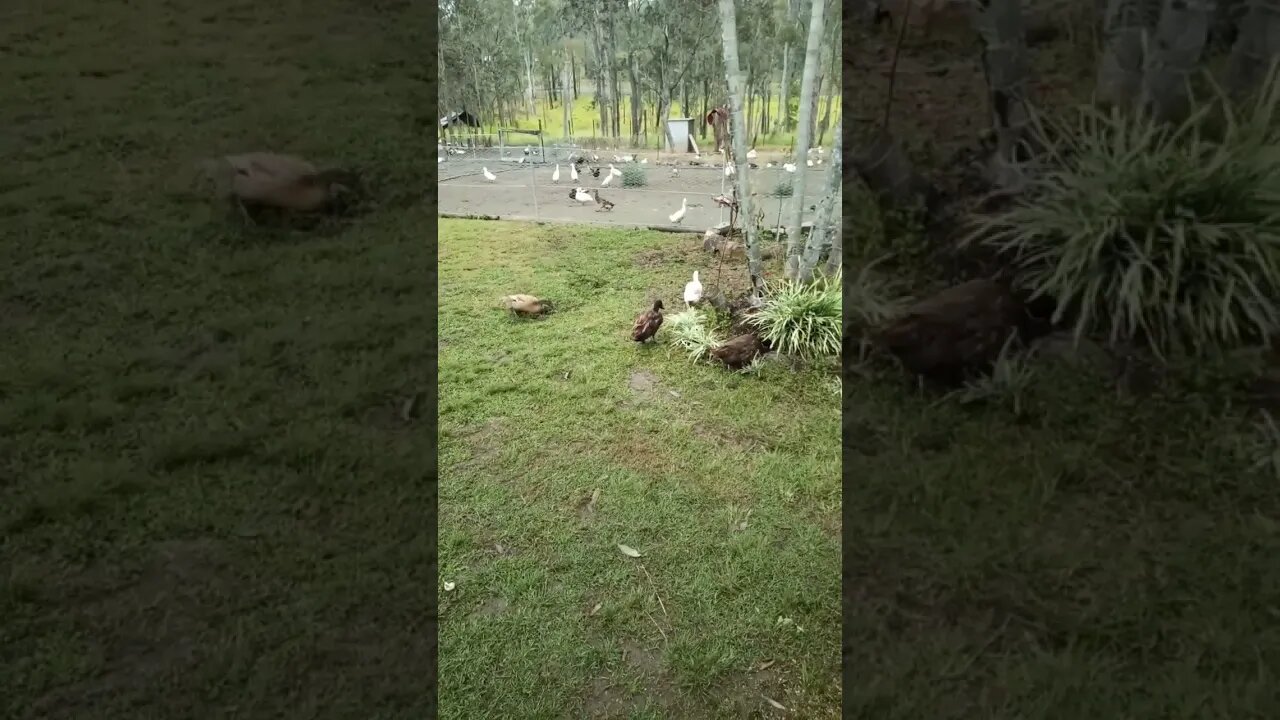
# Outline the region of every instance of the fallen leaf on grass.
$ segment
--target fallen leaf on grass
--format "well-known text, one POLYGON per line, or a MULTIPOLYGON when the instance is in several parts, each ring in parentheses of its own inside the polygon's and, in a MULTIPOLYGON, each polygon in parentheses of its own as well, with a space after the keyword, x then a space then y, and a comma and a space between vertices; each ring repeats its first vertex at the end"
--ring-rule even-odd
POLYGON ((618 548, 623 554, 633 558, 638 558, 642 557, 641 553, 633 548, 623 544, 619 544, 618 548))
POLYGON ((786 711, 787 709, 784 705, 766 696, 762 696, 769 704, 778 709, 786 711))
POLYGON ((602 607, 602 603, 596 603, 594 607, 589 611, 588 616, 593 616, 599 612, 602 607))
POLYGON ((445 581, 443 584, 444 589, 446 592, 451 591, 457 586, 454 582, 445 581))
POLYGON ((756 671, 762 671, 770 667, 776 663, 776 660, 771 660, 761 663, 756 669, 756 671))
POLYGON ((598 488, 594 490, 586 507, 586 512, 591 513, 595 512, 597 503, 602 491, 598 488))

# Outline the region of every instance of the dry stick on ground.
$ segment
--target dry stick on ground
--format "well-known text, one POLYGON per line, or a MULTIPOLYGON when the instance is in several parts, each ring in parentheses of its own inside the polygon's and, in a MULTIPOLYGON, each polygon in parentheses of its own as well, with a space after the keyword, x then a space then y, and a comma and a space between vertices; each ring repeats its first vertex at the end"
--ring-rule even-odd
POLYGON ((669 620, 669 614, 668 614, 662 599, 654 581, 651 575, 642 562, 640 566, 648 579, 665 617, 669 620))
POLYGON ((895 87, 900 52, 904 41, 909 19, 912 2, 906 2, 903 12, 891 62, 889 81, 885 106, 880 128, 881 132, 887 131, 889 123, 895 87))

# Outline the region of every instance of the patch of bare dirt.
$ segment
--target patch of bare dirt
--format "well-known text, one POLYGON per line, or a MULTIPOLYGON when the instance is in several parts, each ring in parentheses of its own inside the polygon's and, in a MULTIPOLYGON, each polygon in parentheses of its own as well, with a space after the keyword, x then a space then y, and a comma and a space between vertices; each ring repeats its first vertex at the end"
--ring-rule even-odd
POLYGON ((503 425, 499 418, 491 418, 482 425, 464 436, 472 451, 472 456, 464 464, 481 464, 496 458, 500 451, 501 445, 500 437, 503 429, 503 425))
POLYGON ((72 593, 85 596, 86 602, 78 611, 87 626, 97 628, 106 669, 97 677, 57 688, 32 704, 31 717, 68 718, 90 717, 107 696, 154 693, 166 683, 164 678, 185 672, 199 662, 196 640, 217 613, 216 597, 226 593, 228 559, 221 544, 211 539, 169 541, 155 545, 151 558, 140 567, 123 572, 118 569, 91 568, 67 580, 72 593))
POLYGON ((767 443, 758 439, 702 424, 698 424, 693 427, 693 434, 701 439, 705 440, 714 445, 725 446, 744 452, 751 452, 766 447, 767 443))
POLYGON ((499 597, 490 598, 481 603, 470 615, 474 618, 488 618, 500 616, 508 610, 509 606, 509 602, 503 598, 499 597))
POLYGON ((364 415, 365 422, 380 429, 390 431, 402 431, 414 425, 416 421, 421 415, 422 404, 425 397, 424 393, 417 392, 407 395, 392 397, 367 410, 364 415))
POLYGON ((662 387, 660 380, 654 373, 646 370, 640 370, 631 372, 628 381, 628 387, 639 399, 650 400, 656 400, 661 399, 662 387))

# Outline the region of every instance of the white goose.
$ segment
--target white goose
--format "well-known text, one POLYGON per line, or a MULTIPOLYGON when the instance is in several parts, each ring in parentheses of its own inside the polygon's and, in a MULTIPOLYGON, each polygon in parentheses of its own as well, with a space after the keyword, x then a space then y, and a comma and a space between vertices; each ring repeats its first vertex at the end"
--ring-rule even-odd
POLYGON ((783 169, 787 172, 792 173, 796 172, 796 165, 792 163, 787 163, 783 165, 783 169))
POLYGON ((755 159, 758 155, 756 150, 753 148, 747 152, 746 157, 749 159, 755 159))
POLYGON ((614 176, 620 176, 623 174, 622 171, 616 168, 611 164, 609 166, 610 174, 614 176))
POLYGON ((495 175, 488 170, 487 167, 482 167, 483 178, 489 182, 493 182, 497 179, 495 175))
POLYGON ((686 284, 683 296, 687 306, 695 304, 700 301, 702 294, 702 285, 699 280, 699 275, 698 271, 694 271, 692 281, 686 284))
POLYGON ((669 221, 676 224, 680 223, 687 213, 687 198, 683 198, 681 208, 669 216, 669 221))
POLYGON ((591 194, 585 191, 584 188, 579 187, 574 190, 574 199, 583 203, 590 203, 595 201, 591 194))
POLYGON ((560 171, 558 163, 555 167, 552 178, 552 183, 558 183, 560 180, 560 171))
POLYGON ((570 163, 570 172, 572 181, 577 181, 579 178, 576 168, 577 167, 570 163))
POLYGON ((611 173, 607 174, 602 183, 600 187, 607 187, 615 175, 611 172, 611 173))
POLYGON ((725 176, 729 177, 735 174, 735 168, 734 164, 731 160, 730 162, 726 164, 724 171, 725 176))

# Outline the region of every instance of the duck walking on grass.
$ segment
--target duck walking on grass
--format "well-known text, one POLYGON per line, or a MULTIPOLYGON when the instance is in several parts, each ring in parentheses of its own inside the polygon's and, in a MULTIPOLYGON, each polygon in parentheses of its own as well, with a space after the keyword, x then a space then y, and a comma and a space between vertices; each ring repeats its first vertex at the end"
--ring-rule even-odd
POLYGON ((692 281, 686 284, 683 296, 687 306, 695 305, 701 300, 703 289, 702 284, 700 283, 698 271, 694 271, 692 281))
POLYGON ((664 306, 660 298, 654 302, 651 309, 642 313, 636 317, 633 326, 632 337, 634 341, 642 343, 656 335, 663 322, 662 310, 664 306))

